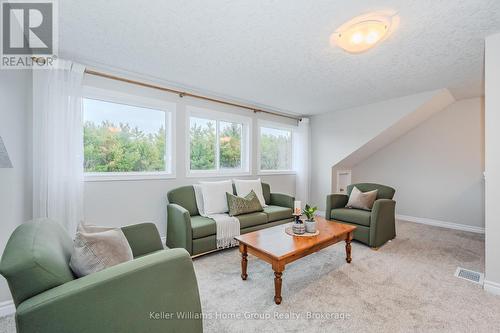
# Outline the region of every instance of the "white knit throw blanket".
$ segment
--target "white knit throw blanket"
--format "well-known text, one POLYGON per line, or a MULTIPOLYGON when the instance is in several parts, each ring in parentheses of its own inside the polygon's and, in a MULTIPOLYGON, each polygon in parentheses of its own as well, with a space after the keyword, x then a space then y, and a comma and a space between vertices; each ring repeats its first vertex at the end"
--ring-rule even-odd
POLYGON ((216 214, 206 215, 204 210, 203 201, 203 197, 200 185, 193 185, 195 193, 196 202, 200 215, 206 217, 213 219, 216 223, 216 238, 217 248, 220 249, 232 247, 238 245, 238 241, 233 238, 240 235, 240 224, 239 220, 235 217, 229 216, 229 214, 216 214))
POLYGON ((207 217, 214 219, 216 223, 216 236, 217 248, 220 249, 232 247, 238 245, 238 241, 233 237, 240 235, 240 223, 238 219, 227 214, 214 214, 207 217))

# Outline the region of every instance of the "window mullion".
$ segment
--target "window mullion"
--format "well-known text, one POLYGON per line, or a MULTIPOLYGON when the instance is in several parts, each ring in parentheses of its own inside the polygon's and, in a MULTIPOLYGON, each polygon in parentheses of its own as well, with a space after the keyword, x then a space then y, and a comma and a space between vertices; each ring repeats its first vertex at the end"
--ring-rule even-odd
POLYGON ((165 113, 165 125, 164 141, 165 139, 164 155, 165 171, 169 173, 171 172, 171 165, 172 163, 170 159, 171 153, 171 147, 169 130, 166 129, 169 128, 170 124, 169 114, 165 113))
POLYGON ((246 140, 245 136, 246 136, 245 126, 242 122, 240 129, 240 170, 245 170, 246 168, 245 166, 247 162, 246 157, 247 153, 246 140))
POLYGON ((219 171, 220 169, 220 135, 219 130, 220 132, 220 127, 219 120, 216 120, 216 150, 215 154, 216 154, 215 158, 216 164, 216 170, 219 171))

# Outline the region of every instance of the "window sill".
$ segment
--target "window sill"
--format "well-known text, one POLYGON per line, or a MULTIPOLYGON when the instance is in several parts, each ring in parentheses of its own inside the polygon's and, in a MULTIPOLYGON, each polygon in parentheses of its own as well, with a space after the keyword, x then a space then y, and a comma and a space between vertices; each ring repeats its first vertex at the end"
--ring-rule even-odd
POLYGON ((156 180, 175 179, 177 175, 170 173, 84 173, 84 182, 98 182, 121 181, 131 181, 152 180, 156 180))
POLYGON ((296 175, 296 172, 292 170, 283 170, 281 171, 277 170, 275 171, 259 171, 258 170, 257 175, 262 176, 281 175, 296 175))
POLYGON ((220 177, 218 178, 224 177, 228 178, 232 177, 245 176, 252 176, 251 172, 240 171, 232 172, 220 172, 222 171, 216 172, 193 172, 188 170, 186 174, 186 178, 215 178, 220 177))

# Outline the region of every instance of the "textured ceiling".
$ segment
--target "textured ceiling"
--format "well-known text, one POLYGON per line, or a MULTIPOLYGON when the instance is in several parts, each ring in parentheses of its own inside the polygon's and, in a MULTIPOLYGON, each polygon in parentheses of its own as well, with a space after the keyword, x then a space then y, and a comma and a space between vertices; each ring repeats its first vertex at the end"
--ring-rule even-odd
POLYGON ((190 88, 299 114, 312 114, 332 111, 439 88, 449 88, 457 99, 482 95, 483 87, 483 71, 484 37, 500 30, 500 0, 395 0, 391 1, 275 0, 168 0, 130 1, 60 0, 60 56, 91 64, 98 64, 153 77, 190 88), (382 44, 367 53, 354 56, 329 45, 329 36, 340 25, 351 18, 364 13, 384 9, 398 10, 401 20, 398 30, 382 44))

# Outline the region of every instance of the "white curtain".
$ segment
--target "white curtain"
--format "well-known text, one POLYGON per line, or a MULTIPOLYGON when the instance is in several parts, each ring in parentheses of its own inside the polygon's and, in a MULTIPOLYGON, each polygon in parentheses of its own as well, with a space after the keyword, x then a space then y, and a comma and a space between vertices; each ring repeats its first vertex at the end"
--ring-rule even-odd
POLYGON ((42 69, 33 70, 33 212, 34 218, 50 218, 62 224, 71 236, 75 234, 77 224, 83 220, 83 136, 81 98, 81 92, 84 69, 82 65, 59 59, 51 69, 42 69))
POLYGON ((303 206, 307 203, 313 206, 319 205, 319 203, 309 202, 310 166, 310 123, 308 118, 304 118, 298 123, 298 128, 294 131, 293 140, 293 160, 294 170, 296 173, 296 193, 295 195, 296 199, 301 201, 303 206))

